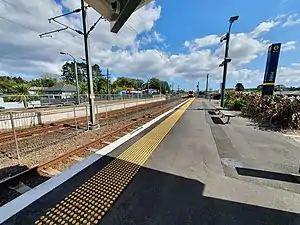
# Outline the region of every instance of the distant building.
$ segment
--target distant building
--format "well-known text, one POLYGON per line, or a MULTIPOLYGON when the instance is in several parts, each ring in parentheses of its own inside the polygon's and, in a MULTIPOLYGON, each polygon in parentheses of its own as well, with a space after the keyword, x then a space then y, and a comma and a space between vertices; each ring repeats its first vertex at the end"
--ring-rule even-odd
POLYGON ((300 91, 277 91, 279 92, 274 92, 275 95, 282 95, 292 97, 292 96, 297 97, 295 96, 300 96, 300 91))
POLYGON ((33 87, 35 86, 29 88, 29 95, 33 95, 31 96, 42 94, 45 89, 47 89, 47 87, 33 87))
POLYGON ((0 93, 0 109, 4 109, 5 108, 4 105, 4 98, 3 94, 0 93))
POLYGON ((44 93, 49 96, 55 99, 55 98, 62 99, 72 98, 75 96, 76 92, 76 86, 68 84, 64 84, 60 83, 52 87, 50 87, 44 90, 44 93))
POLYGON ((148 89, 150 90, 146 89, 144 90, 143 91, 143 92, 151 94, 159 94, 160 92, 160 90, 154 89, 148 89))

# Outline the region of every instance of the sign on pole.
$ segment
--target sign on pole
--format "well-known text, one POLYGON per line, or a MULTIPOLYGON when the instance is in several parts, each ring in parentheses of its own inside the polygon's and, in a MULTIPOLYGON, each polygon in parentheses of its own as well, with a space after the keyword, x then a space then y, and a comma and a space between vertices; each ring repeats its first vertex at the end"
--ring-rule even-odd
POLYGON ((262 95, 273 95, 274 88, 277 71, 278 64, 281 46, 281 43, 277 43, 269 46, 268 50, 268 54, 267 58, 265 71, 263 83, 262 95))

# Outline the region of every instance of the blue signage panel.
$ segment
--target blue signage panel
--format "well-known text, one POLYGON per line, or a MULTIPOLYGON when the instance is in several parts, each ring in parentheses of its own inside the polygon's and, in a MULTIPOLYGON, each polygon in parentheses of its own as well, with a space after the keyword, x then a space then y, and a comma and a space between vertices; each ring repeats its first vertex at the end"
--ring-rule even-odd
POLYGON ((267 59, 265 71, 263 83, 263 86, 262 95, 273 95, 274 88, 277 71, 278 64, 281 46, 281 43, 277 43, 269 46, 268 50, 268 54, 267 59))

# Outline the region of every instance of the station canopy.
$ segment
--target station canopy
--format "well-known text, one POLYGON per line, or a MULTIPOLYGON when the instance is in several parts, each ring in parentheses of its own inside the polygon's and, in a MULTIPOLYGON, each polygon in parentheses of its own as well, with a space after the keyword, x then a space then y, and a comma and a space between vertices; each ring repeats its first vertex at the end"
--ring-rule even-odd
POLYGON ((145 5, 146 5, 152 1, 153 0, 85 0, 85 2, 89 5, 101 15, 110 22, 111 26, 111 32, 116 33, 120 32, 119 31, 123 26, 132 14, 134 12, 145 5))

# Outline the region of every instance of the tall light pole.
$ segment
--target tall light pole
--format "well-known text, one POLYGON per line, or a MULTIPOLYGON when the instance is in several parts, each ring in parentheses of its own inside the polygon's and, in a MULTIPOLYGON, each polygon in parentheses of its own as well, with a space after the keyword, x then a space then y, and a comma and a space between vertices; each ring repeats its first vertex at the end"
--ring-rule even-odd
POLYGON ((107 97, 106 98, 108 101, 109 97, 109 76, 110 76, 108 68, 107 67, 106 76, 107 82, 106 93, 107 97))
POLYGON ((227 33, 225 37, 222 37, 220 41, 223 42, 225 39, 226 41, 225 50, 225 54, 224 61, 218 66, 222 67, 223 65, 223 77, 221 93, 221 107, 225 107, 224 106, 225 90, 226 84, 227 66, 227 63, 231 62, 231 59, 228 58, 229 45, 230 37, 230 33, 233 22, 238 20, 239 16, 232 16, 234 17, 230 17, 229 22, 229 28, 227 33))
POLYGON ((207 74, 206 81, 206 97, 208 94, 208 84, 209 74, 207 74))
POLYGON ((87 16, 85 4, 84 0, 81 0, 81 9, 82 13, 83 29, 84 43, 85 53, 85 57, 87 69, 88 92, 89 103, 90 113, 90 126, 92 129, 94 128, 96 124, 95 113, 95 108, 94 99, 95 97, 93 87, 92 70, 91 66, 91 62, 89 54, 89 44, 88 40, 87 23, 87 16))
POLYGON ((70 56, 73 60, 74 64, 75 75, 76 89, 76 104, 80 104, 79 86, 78 79, 77 68, 77 64, 76 60, 71 54, 63 52, 60 52, 61 55, 66 55, 70 56))

